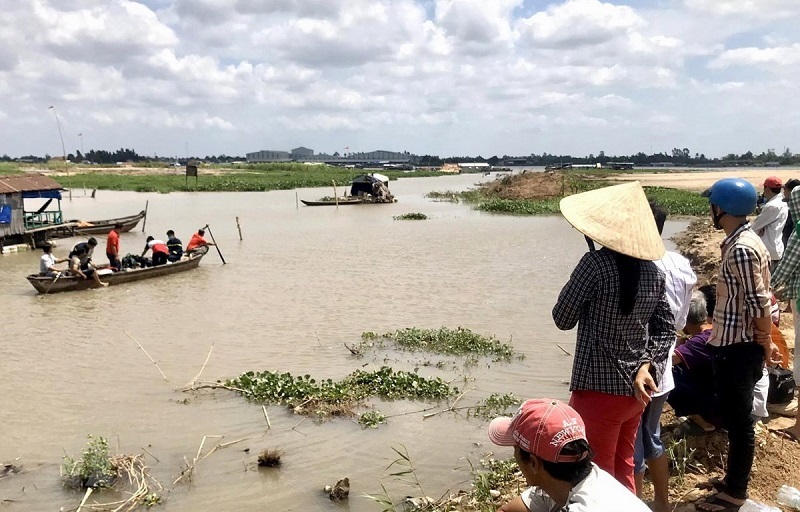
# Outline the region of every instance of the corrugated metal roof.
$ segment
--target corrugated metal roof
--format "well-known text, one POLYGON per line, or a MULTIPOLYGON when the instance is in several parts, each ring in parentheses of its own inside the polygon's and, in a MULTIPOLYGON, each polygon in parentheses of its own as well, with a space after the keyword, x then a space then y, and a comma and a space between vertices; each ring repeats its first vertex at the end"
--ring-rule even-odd
POLYGON ((61 185, 53 179, 41 174, 26 174, 15 176, 0 176, 0 194, 16 193, 20 192, 33 191, 58 190, 62 189, 61 185))

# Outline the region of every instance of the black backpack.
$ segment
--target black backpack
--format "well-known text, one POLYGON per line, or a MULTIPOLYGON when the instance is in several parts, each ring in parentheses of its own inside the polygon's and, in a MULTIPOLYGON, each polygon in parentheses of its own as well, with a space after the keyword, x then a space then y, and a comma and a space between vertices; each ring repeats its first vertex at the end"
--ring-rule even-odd
POLYGON ((796 384, 792 371, 784 369, 780 367, 768 367, 769 379, 768 403, 773 404, 785 404, 789 402, 793 399, 794 391, 796 384))

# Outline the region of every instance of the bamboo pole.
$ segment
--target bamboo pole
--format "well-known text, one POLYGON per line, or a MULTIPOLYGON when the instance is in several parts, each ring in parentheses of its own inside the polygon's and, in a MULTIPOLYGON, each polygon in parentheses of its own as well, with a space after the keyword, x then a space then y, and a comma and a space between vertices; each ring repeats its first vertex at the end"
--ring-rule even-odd
POLYGON ((263 413, 269 429, 271 429, 271 423, 269 418, 267 412, 266 406, 262 405, 262 407, 263 413))
POLYGON ((149 204, 149 200, 147 200, 146 203, 145 212, 143 220, 142 232, 144 233, 146 224, 148 210, 149 204))
POLYGON ((297 190, 296 192, 296 209, 300 210, 299 209, 299 196, 297 190))
POLYGON ((124 334, 126 334, 130 339, 134 341, 137 345, 145 354, 155 366, 163 378, 169 383, 169 380, 160 368, 156 362, 138 341, 131 335, 128 332, 123 330, 124 334))
POLYGON ((338 209, 338 194, 337 192, 335 180, 332 180, 334 194, 334 198, 337 211, 338 209))
POLYGON ((240 223, 239 218, 240 217, 236 216, 236 225, 237 227, 240 240, 241 241, 243 240, 242 236, 242 232, 240 223))

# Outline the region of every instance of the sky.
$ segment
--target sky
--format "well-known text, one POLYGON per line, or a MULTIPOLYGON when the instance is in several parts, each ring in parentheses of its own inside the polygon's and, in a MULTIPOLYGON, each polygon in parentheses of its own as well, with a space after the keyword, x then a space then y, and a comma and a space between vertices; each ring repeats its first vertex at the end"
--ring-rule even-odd
POLYGON ((733 153, 800 150, 800 30, 800 0, 552 0, 4 0, 0 19, 0 155, 62 155, 59 124, 67 154, 78 150, 132 148, 142 155, 176 156, 239 155, 258 150, 288 150, 302 145, 326 153, 383 150, 450 156, 554 154, 626 154, 683 148, 712 157, 733 153))

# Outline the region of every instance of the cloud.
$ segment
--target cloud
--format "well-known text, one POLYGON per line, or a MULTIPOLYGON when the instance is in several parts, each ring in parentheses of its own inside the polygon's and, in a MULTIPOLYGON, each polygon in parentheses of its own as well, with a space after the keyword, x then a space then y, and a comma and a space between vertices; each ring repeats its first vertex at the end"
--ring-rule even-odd
POLYGON ((800 42, 790 46, 784 47, 762 48, 749 47, 727 50, 723 52, 709 63, 709 67, 713 69, 719 69, 737 66, 751 66, 756 65, 779 66, 791 66, 800 63, 800 42))
POLYGON ((519 37, 536 47, 563 48, 574 48, 605 43, 627 35, 633 30, 644 26, 645 22, 631 7, 615 5, 594 0, 568 0, 567 2, 550 6, 545 11, 537 12, 528 18, 520 20, 518 24, 519 37))
POLYGON ((800 0, 684 0, 684 4, 690 12, 696 12, 721 16, 743 16, 770 19, 776 19, 800 15, 800 0))

